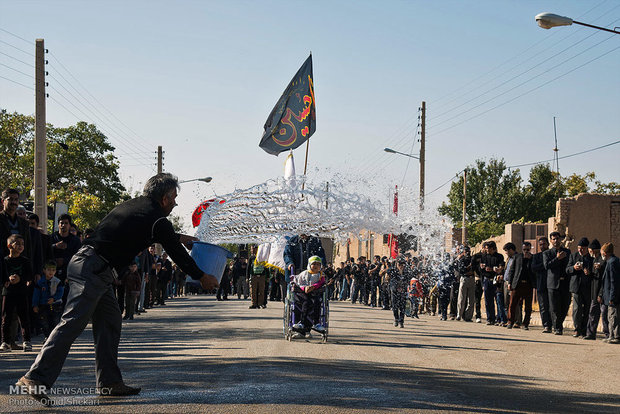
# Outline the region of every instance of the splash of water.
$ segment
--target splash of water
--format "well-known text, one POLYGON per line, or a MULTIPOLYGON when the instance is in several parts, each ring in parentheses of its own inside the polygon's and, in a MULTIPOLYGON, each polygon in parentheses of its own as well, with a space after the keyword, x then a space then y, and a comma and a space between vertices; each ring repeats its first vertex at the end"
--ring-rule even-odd
POLYGON ((358 177, 346 177, 342 174, 332 175, 327 179, 323 178, 298 176, 290 179, 279 178, 221 196, 227 202, 210 206, 204 213, 196 234, 200 240, 212 243, 256 243, 273 242, 283 235, 289 235, 305 233, 342 241, 352 237, 367 238, 370 231, 377 235, 406 233, 417 236, 419 254, 437 256, 443 249, 445 233, 449 230, 448 220, 438 214, 436 208, 419 209, 419 202, 415 197, 402 193, 399 197, 400 210, 397 217, 390 209, 391 201, 387 201, 382 193, 376 190, 376 186, 358 177))

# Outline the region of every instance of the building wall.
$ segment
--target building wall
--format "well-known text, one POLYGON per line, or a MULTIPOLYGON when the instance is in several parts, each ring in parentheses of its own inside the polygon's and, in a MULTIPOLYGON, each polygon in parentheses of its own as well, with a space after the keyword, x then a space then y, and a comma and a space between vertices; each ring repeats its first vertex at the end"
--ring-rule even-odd
POLYGON ((566 236, 564 245, 572 251, 576 251, 578 241, 583 237, 587 237, 590 241, 596 238, 602 243, 611 242, 616 246, 620 246, 620 195, 611 195, 583 193, 573 197, 560 199, 556 205, 556 217, 549 218, 549 231, 557 231, 566 236))

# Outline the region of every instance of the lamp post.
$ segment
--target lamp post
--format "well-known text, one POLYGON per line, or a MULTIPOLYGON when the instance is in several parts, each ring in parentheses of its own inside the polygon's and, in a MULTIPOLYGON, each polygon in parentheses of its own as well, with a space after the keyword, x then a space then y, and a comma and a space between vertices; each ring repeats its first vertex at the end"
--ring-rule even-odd
POLYGON ((199 178, 191 179, 187 180, 179 181, 179 184, 191 182, 195 181, 199 181, 203 182, 208 183, 212 181, 212 177, 202 177, 204 178, 199 178))
POLYGON ((535 19, 539 27, 546 29, 559 26, 568 26, 573 24, 576 24, 592 28, 617 34, 620 34, 620 31, 614 29, 610 29, 581 22, 572 19, 567 17, 545 12, 546 13, 541 13, 535 16, 535 19))
POLYGON ((398 154, 412 158, 419 160, 420 158, 416 156, 409 154, 404 153, 394 150, 390 148, 384 148, 384 150, 385 152, 398 154))

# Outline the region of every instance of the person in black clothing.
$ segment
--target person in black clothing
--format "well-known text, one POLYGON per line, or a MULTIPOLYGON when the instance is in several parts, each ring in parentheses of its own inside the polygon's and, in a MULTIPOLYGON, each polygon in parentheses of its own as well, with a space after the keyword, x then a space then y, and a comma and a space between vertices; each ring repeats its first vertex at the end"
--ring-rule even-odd
POLYGON ((353 284, 354 288, 352 293, 351 300, 352 303, 356 303, 359 298, 359 304, 367 304, 368 297, 366 290, 366 282, 368 278, 368 266, 366 263, 366 258, 363 256, 359 256, 357 264, 353 266, 352 270, 353 278, 353 284))
POLYGON ((6 241, 11 234, 20 234, 24 239, 24 250, 23 255, 31 260, 32 266, 32 245, 30 237, 29 222, 19 217, 16 212, 19 205, 19 194, 18 190, 6 188, 2 193, 3 208, 0 212, 0 246, 2 257, 8 256, 9 252, 6 241))
POLYGON ((497 247, 494 241, 485 242, 487 254, 485 253, 481 256, 479 268, 483 279, 483 285, 485 301, 485 305, 487 314, 487 325, 492 325, 496 323, 495 300, 497 291, 496 288, 496 277, 502 274, 505 262, 503 256, 497 252, 497 247))
POLYGON ((591 303, 587 327, 587 335, 582 339, 589 340, 595 340, 599 321, 602 316, 603 332, 606 338, 609 337, 608 312, 607 306, 598 302, 598 296, 602 296, 601 290, 603 285, 602 282, 605 269, 606 263, 601 254, 601 244, 597 239, 593 239, 589 246, 589 253, 593 260, 591 278, 592 278, 591 293, 591 303))
POLYGON ((508 243, 504 246, 504 250, 510 258, 513 258, 513 262, 508 271, 507 280, 510 293, 510 300, 508 316, 509 323, 507 328, 511 329, 517 321, 517 309, 520 305, 521 300, 525 303, 525 312, 523 320, 523 329, 528 330, 532 311, 533 293, 533 289, 536 284, 535 276, 531 269, 531 262, 532 258, 531 249, 531 243, 524 242, 522 248, 523 253, 516 253, 516 246, 512 243, 508 243))
POLYGON ((22 255, 24 248, 24 238, 19 234, 12 234, 7 240, 9 255, 4 258, 4 265, 6 268, 6 277, 1 281, 2 295, 2 343, 0 347, 0 351, 11 351, 10 345, 14 342, 15 338, 11 336, 11 324, 13 320, 13 315, 16 314, 22 327, 23 345, 23 350, 28 351, 32 350, 31 342, 30 321, 30 300, 29 287, 33 285, 33 272, 30 259, 22 255))
POLYGON ((228 300, 228 295, 230 292, 230 278, 232 265, 232 261, 231 263, 226 265, 224 269, 223 275, 220 281, 220 285, 218 289, 216 294, 216 298, 218 301, 223 300, 228 300))
POLYGON ((407 287, 411 277, 410 272, 406 270, 406 258, 399 258, 395 267, 390 267, 387 271, 387 275, 389 279, 389 284, 391 295, 391 300, 394 318, 394 326, 404 327, 404 323, 406 304, 406 299, 407 287))
POLYGON ((567 315, 570 303, 569 279, 566 274, 566 268, 568 264, 570 254, 570 250, 562 247, 562 237, 559 232, 552 232, 549 236, 553 247, 543 253, 543 262, 544 266, 547 271, 547 286, 549 294, 549 301, 551 305, 551 315, 554 334, 559 335, 563 335, 563 323, 567 315))
POLYGON ((29 371, 17 382, 17 386, 25 387, 32 396, 47 405, 50 401, 41 386, 51 387, 59 375, 71 345, 91 320, 95 346, 97 386, 102 389, 102 396, 113 395, 131 395, 139 393, 140 388, 128 387, 123 381, 117 361, 122 322, 122 318, 113 291, 113 283, 118 271, 131 263, 137 253, 153 243, 161 243, 173 260, 194 279, 199 279, 204 290, 210 291, 218 285, 216 278, 201 271, 182 244, 190 245, 196 238, 175 234, 172 224, 167 218, 176 204, 178 184, 177 178, 168 173, 160 173, 148 180, 144 189, 144 195, 122 203, 113 209, 99 224, 92 235, 72 259, 68 267, 68 279, 72 287, 61 322, 52 332, 29 371))
POLYGON ((567 276, 570 277, 569 289, 572 297, 572 315, 574 326, 574 337, 582 337, 586 336, 588 313, 590 309, 591 287, 591 278, 593 261, 588 252, 589 240, 584 237, 578 243, 577 251, 570 255, 566 271, 567 276))
POLYGON ((64 283, 66 279, 66 275, 67 267, 73 255, 78 251, 81 246, 81 242, 78 237, 70 233, 71 223, 71 216, 67 214, 62 214, 58 219, 58 231, 52 234, 52 243, 54 254, 57 264, 57 277, 64 283))
POLYGON ((157 300, 159 305, 165 305, 165 300, 168 299, 168 286, 172 278, 172 263, 168 259, 168 255, 164 252, 158 261, 161 265, 161 269, 157 276, 157 300))
POLYGON ((533 255, 531 263, 531 270, 536 276, 536 289, 540 315, 543 328, 542 333, 551 333, 552 323, 550 312, 550 307, 549 296, 547 286, 547 272, 544 267, 543 258, 543 253, 549 249, 549 240, 545 237, 541 237, 538 241, 539 252, 533 255))
POLYGON ((369 267, 369 278, 370 300, 370 307, 377 307, 377 291, 380 287, 381 283, 379 273, 381 269, 381 257, 375 254, 373 263, 369 267))

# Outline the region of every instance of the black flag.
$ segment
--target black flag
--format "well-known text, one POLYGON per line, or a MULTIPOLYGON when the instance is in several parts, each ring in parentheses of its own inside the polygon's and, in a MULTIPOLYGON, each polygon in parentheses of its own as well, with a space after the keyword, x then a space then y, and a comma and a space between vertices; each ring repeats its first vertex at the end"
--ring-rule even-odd
POLYGON ((259 146, 269 153, 275 155, 288 150, 297 148, 307 140, 315 131, 316 111, 313 85, 312 56, 311 54, 295 75, 268 117, 264 127, 265 131, 260 142, 259 146))

